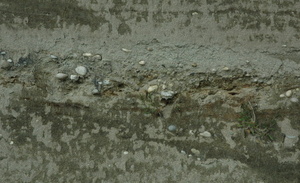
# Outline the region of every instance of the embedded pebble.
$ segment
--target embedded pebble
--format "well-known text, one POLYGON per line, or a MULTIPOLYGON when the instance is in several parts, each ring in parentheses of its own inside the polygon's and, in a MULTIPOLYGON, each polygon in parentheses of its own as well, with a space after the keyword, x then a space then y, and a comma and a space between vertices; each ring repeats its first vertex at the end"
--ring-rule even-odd
POLYGON ((280 97, 281 98, 285 97, 285 94, 280 94, 279 98, 280 97))
POLYGON ((147 90, 148 93, 150 93, 158 89, 158 86, 157 85, 154 85, 150 86, 147 90))
POLYGON ((214 68, 210 70, 214 73, 216 72, 216 69, 215 70, 214 68))
POLYGON ((203 132, 199 134, 202 136, 205 137, 211 137, 212 136, 210 132, 206 131, 203 132))
POLYGON ((3 60, 2 60, 1 59, 0 64, 1 69, 8 70, 14 65, 12 64, 14 63, 10 62, 3 60))
POLYGON ((110 84, 110 80, 106 79, 107 80, 102 80, 104 81, 100 83, 102 84, 98 83, 101 85, 101 84, 105 85, 109 85, 110 84))
POLYGON ((192 15, 195 16, 193 15, 198 15, 198 13, 197 12, 193 12, 192 15))
POLYGON ((122 48, 122 51, 127 52, 131 52, 131 50, 124 48, 122 48))
POLYGON ((258 78, 254 78, 252 81, 252 82, 257 83, 258 82, 258 78))
POLYGON ((168 100, 168 99, 172 99, 174 97, 175 93, 174 91, 161 91, 161 94, 162 98, 168 100))
POLYGON ((78 66, 75 70, 77 74, 78 72, 78 74, 83 76, 87 74, 87 69, 83 66, 78 66))
POLYGON ((87 57, 91 57, 93 55, 90 53, 83 53, 83 56, 87 57))
POLYGON ((15 143, 12 141, 10 141, 10 145, 13 145, 15 143))
POLYGON ((145 65, 145 60, 144 62, 143 60, 138 63, 141 65, 145 65))
POLYGON ((149 51, 153 51, 153 48, 149 47, 146 49, 149 51))
POLYGON ((200 155, 200 151, 194 148, 193 149, 192 147, 191 152, 196 155, 200 155))
POLYGON ((54 59, 58 59, 58 57, 54 55, 50 55, 50 58, 54 59))
POLYGON ((67 74, 62 73, 58 73, 57 75, 56 73, 56 78, 62 80, 66 79, 68 76, 67 74))
POLYGON ((0 55, 6 55, 6 53, 7 52, 4 51, 0 52, 0 55))
POLYGON ((230 70, 229 69, 228 67, 225 67, 221 70, 226 71, 230 70))
POLYGON ((126 155, 130 152, 127 151, 124 151, 123 154, 126 155))
POLYGON ((95 88, 95 89, 92 90, 92 94, 95 95, 96 95, 100 94, 100 91, 99 90, 95 88))
POLYGON ((73 81, 78 81, 79 80, 79 76, 77 75, 70 75, 70 79, 73 81))
POLYGON ((12 63, 13 63, 13 60, 12 59, 8 59, 7 62, 12 63))
POLYGON ((287 90, 289 91, 286 91, 285 95, 288 97, 290 97, 292 95, 292 91, 291 90, 287 90))
POLYGON ((181 150, 181 154, 185 154, 187 153, 183 150, 181 150))
POLYGON ((98 60, 102 60, 102 55, 100 54, 98 54, 93 57, 94 58, 98 60))
POLYGON ((293 97, 289 100, 294 103, 295 103, 299 102, 298 98, 293 97))
POLYGON ((175 131, 177 129, 175 125, 169 125, 168 128, 169 131, 175 131))

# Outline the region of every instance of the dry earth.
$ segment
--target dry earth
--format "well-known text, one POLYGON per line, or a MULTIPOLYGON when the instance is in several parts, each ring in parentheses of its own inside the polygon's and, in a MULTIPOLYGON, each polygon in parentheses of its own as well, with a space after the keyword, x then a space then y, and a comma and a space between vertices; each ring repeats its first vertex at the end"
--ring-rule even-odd
POLYGON ((300 99, 300 59, 299 48, 300 2, 295 0, 283 1, 204 0, 194 1, 131 0, 127 1, 75 0, 64 1, 56 0, 26 0, 19 2, 0 0, 0 67, 0 182, 191 182, 300 182, 300 124, 299 119, 300 99), (88 72, 76 81, 70 79, 78 66, 84 66, 88 72), (56 78, 57 73, 65 73, 68 77, 63 80, 56 78))

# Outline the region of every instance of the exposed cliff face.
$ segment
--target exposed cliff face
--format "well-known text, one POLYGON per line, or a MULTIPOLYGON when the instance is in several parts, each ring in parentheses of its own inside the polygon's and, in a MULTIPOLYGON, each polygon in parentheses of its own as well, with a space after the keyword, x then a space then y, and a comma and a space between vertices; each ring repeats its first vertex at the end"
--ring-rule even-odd
POLYGON ((226 0, 202 1, 149 1, 145 0, 117 1, 57 1, 26 0, 21 2, 1 1, 0 6, 0 105, 0 182, 200 182, 299 182, 300 128, 298 118, 300 90, 299 75, 299 2, 293 1, 230 1, 226 0))

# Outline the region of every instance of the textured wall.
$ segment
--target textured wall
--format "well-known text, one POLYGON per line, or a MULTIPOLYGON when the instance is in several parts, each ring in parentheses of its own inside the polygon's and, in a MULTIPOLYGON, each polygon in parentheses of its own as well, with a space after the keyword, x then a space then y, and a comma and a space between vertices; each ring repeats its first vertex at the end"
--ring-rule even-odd
POLYGON ((127 43, 132 41, 149 40, 155 38, 161 41, 175 43, 219 44, 231 47, 244 45, 249 47, 266 48, 280 46, 284 44, 294 46, 298 46, 300 25, 300 4, 299 0, 265 0, 261 1, 255 0, 169 0, 77 0, 25 0, 19 1, 1 0, 0 7, 1 16, 0 20, 1 28, 1 36, 9 35, 21 32, 27 31, 28 38, 19 38, 21 41, 41 35, 46 39, 51 40, 59 37, 78 40, 84 39, 90 44, 98 44, 103 45, 103 42, 117 44, 112 40, 118 40, 118 43, 127 43), (97 40, 102 43, 94 43, 97 40))

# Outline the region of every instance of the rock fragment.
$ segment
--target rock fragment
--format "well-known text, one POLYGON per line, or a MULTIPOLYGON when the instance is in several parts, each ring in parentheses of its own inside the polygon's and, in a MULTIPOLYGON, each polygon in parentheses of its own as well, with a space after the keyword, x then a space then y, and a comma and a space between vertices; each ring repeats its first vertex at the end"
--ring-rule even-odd
POLYGON ((145 65, 145 60, 144 62, 143 60, 138 63, 141 65, 145 65))
POLYGON ((150 86, 147 90, 148 94, 149 93, 153 92, 158 89, 158 85, 154 85, 150 86))
POLYGON ((92 53, 83 53, 83 56, 86 57, 91 57, 92 55, 92 53))
POLYGON ((212 136, 210 132, 206 131, 203 132, 199 134, 202 135, 200 136, 207 137, 208 138, 212 136))
POLYGON ((76 72, 76 73, 83 76, 87 74, 87 70, 86 67, 82 66, 78 66, 78 68, 77 66, 75 70, 76 72))
POLYGON ((175 93, 174 91, 161 91, 161 95, 162 99, 169 100, 167 99, 172 99, 174 97, 175 93))
POLYGON ((62 73, 58 73, 57 75, 56 73, 56 78, 60 80, 64 80, 69 76, 66 74, 62 73))
POLYGON ((286 96, 287 97, 291 97, 292 93, 292 90, 288 90, 288 92, 287 90, 285 94, 286 96))
POLYGON ((191 152, 196 155, 200 155, 200 151, 194 148, 193 149, 192 147, 191 152))
POLYGON ((79 76, 77 75, 70 75, 70 79, 73 81, 78 81, 79 80, 79 76))
POLYGON ((169 125, 168 128, 168 130, 172 132, 172 131, 176 131, 177 127, 174 125, 169 125))

